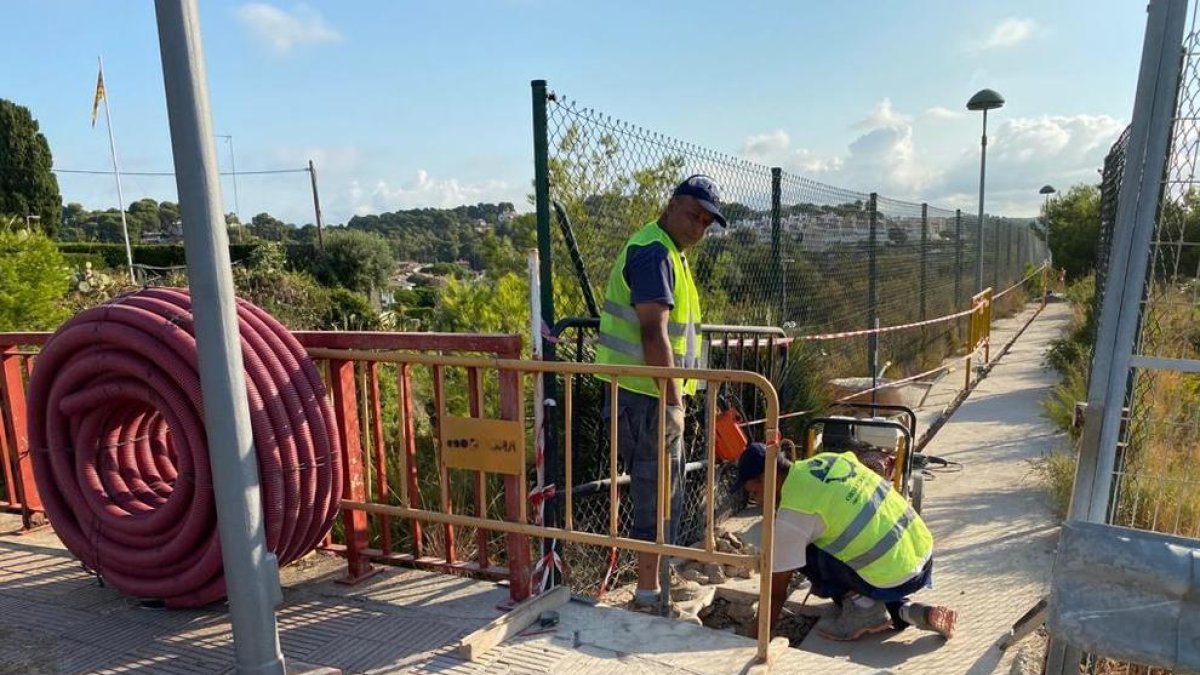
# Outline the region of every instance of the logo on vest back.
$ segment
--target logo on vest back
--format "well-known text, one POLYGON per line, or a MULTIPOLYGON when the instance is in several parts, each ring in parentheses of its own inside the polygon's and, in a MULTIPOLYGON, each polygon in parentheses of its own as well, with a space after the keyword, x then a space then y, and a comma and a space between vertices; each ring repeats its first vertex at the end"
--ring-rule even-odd
POLYGON ((812 476, 825 483, 849 481, 857 476, 857 470, 852 462, 841 462, 822 457, 817 457, 808 461, 809 472, 812 476))

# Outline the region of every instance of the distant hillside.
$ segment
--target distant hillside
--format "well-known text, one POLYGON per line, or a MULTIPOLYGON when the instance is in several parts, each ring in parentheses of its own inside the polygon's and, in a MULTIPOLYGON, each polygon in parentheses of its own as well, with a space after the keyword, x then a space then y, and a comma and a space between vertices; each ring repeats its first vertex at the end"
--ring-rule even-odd
POLYGON ((463 261, 475 269, 481 269, 485 264, 485 243, 490 238, 511 239, 517 228, 517 214, 512 203, 503 202, 498 204, 480 204, 449 209, 422 208, 353 217, 345 227, 381 234, 391 243, 394 258, 432 263, 463 261))

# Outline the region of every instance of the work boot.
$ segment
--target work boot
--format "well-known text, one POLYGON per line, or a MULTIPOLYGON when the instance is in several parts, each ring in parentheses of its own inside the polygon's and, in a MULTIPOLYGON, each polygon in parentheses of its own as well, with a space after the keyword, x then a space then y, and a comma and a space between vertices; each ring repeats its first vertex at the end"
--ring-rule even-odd
MULTIPOLYGON (((691 603, 682 603, 672 602, 669 609, 668 617, 697 625, 703 625, 697 613, 699 609, 691 607, 691 603), (683 609, 686 605, 687 609, 683 609)), ((649 601, 640 601, 636 595, 627 603, 627 609, 636 612, 654 616, 662 616, 662 609, 661 600, 657 598, 649 601)))
POLYGON ((635 592, 633 598, 628 603, 627 608, 635 612, 654 615, 661 615, 661 609, 662 605, 660 596, 657 596, 650 600, 641 600, 635 592))
POLYGON ((685 580, 680 580, 677 584, 673 578, 670 593, 670 597, 673 602, 685 602, 693 600, 699 597, 703 592, 703 588, 698 582, 685 580))
POLYGON ((672 569, 670 575, 670 599, 674 602, 686 602, 695 599, 701 595, 703 591, 702 585, 695 581, 685 579, 672 569))
POLYGON ((956 611, 948 607, 924 605, 917 603, 910 603, 903 608, 902 617, 914 626, 922 630, 933 631, 948 639, 952 637, 955 627, 957 616, 956 611))
POLYGON ((828 639, 838 641, 853 641, 867 635, 889 630, 893 625, 891 618, 884 604, 880 602, 873 602, 869 607, 862 607, 852 600, 844 600, 840 611, 829 621, 822 620, 823 627, 817 627, 818 633, 828 639))

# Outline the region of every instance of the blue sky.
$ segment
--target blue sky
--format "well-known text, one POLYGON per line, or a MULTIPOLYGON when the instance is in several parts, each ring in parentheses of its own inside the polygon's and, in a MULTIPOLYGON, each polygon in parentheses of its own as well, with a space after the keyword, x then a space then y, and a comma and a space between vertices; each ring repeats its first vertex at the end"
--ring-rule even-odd
MULTIPOLYGON (((788 169, 826 183, 946 206, 974 209, 978 170, 979 117, 964 111, 965 99, 985 85, 1001 92, 1009 103, 989 120, 988 211, 1018 215, 1037 213, 1040 186, 1093 182, 1105 152, 1130 117, 1145 18, 1145 3, 1128 0, 969 2, 929 1, 853 3, 777 1, 661 1, 475 0, 270 3, 203 0, 201 14, 215 131, 232 135, 238 171, 303 167, 311 157, 317 164, 326 221, 340 223, 356 213, 503 200, 524 204, 532 174, 529 80, 544 77, 554 90, 611 115, 696 144, 788 169)), ((110 161, 103 121, 89 126, 97 55, 103 55, 120 161, 126 171, 170 171, 171 159, 153 2, 5 0, 0 13, 9 29, 0 43, 0 96, 30 107, 47 135, 59 169, 107 169, 110 161)), ((238 178, 238 208, 244 220, 263 210, 298 223, 312 221, 307 175, 238 178)), ((112 176, 60 175, 64 198, 94 208, 116 205, 112 176)), ((175 199, 173 178, 126 176, 125 198, 175 199)), ((222 193, 228 211, 234 210, 233 184, 226 178, 222 193)), ((229 144, 219 145, 223 170, 230 167, 229 144)))

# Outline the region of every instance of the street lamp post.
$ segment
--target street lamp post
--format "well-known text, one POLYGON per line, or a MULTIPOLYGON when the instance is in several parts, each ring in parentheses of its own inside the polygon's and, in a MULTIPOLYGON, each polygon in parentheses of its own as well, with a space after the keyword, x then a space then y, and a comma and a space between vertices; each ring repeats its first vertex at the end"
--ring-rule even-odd
POLYGON ((976 292, 983 292, 983 241, 984 201, 986 162, 987 134, 987 110, 997 109, 1003 106, 1005 102, 1004 98, 994 90, 984 89, 978 92, 968 101, 966 106, 969 111, 983 111, 983 130, 981 140, 981 163, 979 189, 979 207, 976 228, 977 257, 976 264, 976 292))
POLYGON ((1048 225, 1048 202, 1050 195, 1056 193, 1056 190, 1052 185, 1045 185, 1039 190, 1039 194, 1044 195, 1043 216, 1043 226, 1048 225))
POLYGON ((240 224, 240 207, 238 197, 237 180, 236 161, 232 135, 213 135, 217 138, 226 139, 229 145, 233 183, 233 188, 235 203, 235 213, 240 224))
POLYGON ((1048 246, 1049 232, 1049 217, 1048 202, 1051 194, 1058 192, 1053 186, 1046 184, 1039 191, 1044 197, 1042 220, 1042 234, 1048 246))

